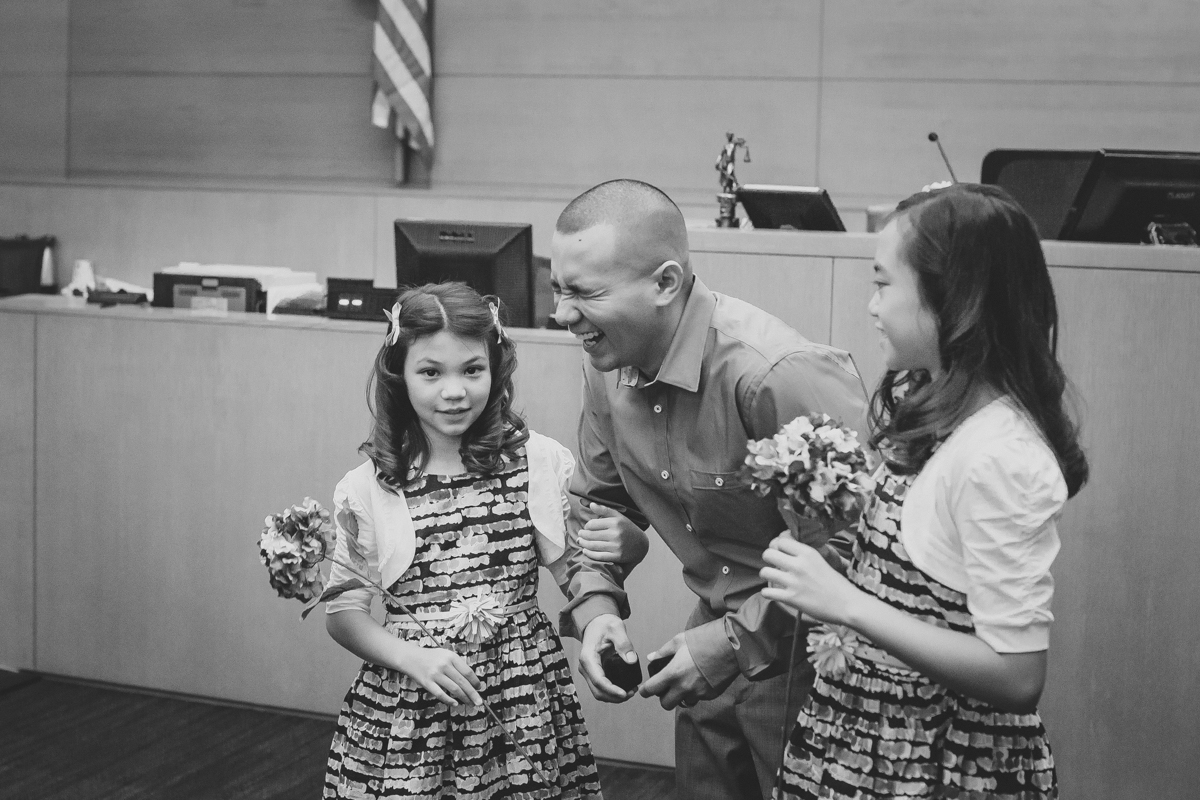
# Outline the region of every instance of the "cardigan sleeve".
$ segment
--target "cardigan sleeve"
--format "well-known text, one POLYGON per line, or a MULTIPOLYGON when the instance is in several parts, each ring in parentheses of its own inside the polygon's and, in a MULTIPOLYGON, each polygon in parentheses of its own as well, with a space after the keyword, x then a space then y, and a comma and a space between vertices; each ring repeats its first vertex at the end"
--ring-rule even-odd
POLYGON ((1067 488, 1057 463, 1043 443, 1020 439, 999 441, 972 456, 952 498, 952 514, 961 544, 963 563, 968 581, 967 602, 978 636, 999 653, 1032 652, 1048 649, 1053 583, 1050 568, 1060 546, 1055 522, 1067 498, 1067 488))
MULTIPOLYGON (((354 472, 350 472, 338 483, 334 493, 334 519, 336 535, 334 558, 344 563, 351 563, 349 538, 357 539, 357 548, 367 559, 369 576, 377 580, 379 570, 374 520, 355 485, 354 472)), ((362 588, 348 591, 326 602, 326 613, 331 614, 350 609, 358 609, 370 614, 372 601, 376 591, 370 588, 362 588)), ((357 578, 354 574, 340 564, 334 562, 331 567, 327 585, 332 586, 357 578)))

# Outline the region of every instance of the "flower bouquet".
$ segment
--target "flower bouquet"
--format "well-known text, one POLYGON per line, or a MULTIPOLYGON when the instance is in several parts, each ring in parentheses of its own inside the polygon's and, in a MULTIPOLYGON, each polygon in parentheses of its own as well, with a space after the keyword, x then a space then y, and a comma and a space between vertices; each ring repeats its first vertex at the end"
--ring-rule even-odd
MULTIPOLYGON (((267 568, 270 584, 282 598, 297 599, 305 603, 301 616, 302 621, 319 604, 354 589, 368 588, 391 600, 412 620, 434 647, 438 641, 427 628, 407 607, 371 576, 369 563, 357 539, 357 524, 350 512, 345 519, 339 518, 346 535, 348 562, 334 556, 335 535, 329 511, 307 496, 302 503, 267 517, 258 541, 260 561, 267 568), (327 587, 319 566, 325 560, 339 564, 355 577, 327 587)), ((495 626, 485 599, 477 603, 481 608, 463 608, 458 625, 483 634, 490 623, 495 626)), ((545 786, 555 788, 526 750, 515 739, 488 703, 484 702, 484 708, 512 745, 531 766, 545 786)))
POLYGON ((765 497, 773 494, 778 500, 780 512, 793 538, 818 548, 828 540, 832 522, 851 522, 860 510, 864 499, 873 488, 874 483, 868 472, 868 463, 854 430, 841 425, 826 414, 814 413, 789 421, 773 437, 748 441, 745 468, 751 479, 752 490, 765 497), (803 519, 818 520, 822 525, 803 524, 803 519))

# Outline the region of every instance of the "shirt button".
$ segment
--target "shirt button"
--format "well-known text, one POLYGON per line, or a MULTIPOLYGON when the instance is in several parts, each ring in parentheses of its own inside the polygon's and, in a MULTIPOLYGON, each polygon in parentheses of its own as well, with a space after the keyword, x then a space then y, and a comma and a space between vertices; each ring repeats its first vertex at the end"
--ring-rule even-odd
POLYGON ((722 574, 729 574, 730 570, 729 566, 725 565, 727 566, 723 566, 721 570, 722 574))
POLYGON ((662 409, 662 408, 661 404, 656 404, 653 409, 655 413, 661 413, 662 409))
POLYGON ((665 480, 669 478, 669 472, 665 470, 664 469, 661 473, 661 477, 665 480))
POLYGON ((715 480, 715 484, 717 487, 721 487, 725 484, 723 478, 717 477, 715 480))

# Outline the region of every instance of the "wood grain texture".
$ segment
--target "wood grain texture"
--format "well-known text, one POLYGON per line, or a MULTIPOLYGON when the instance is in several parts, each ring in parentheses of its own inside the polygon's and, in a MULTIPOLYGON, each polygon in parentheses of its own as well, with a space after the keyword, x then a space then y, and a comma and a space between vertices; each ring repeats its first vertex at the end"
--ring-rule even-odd
POLYGON ((776 316, 812 341, 828 344, 830 340, 830 302, 833 259, 761 255, 740 255, 725 253, 692 251, 692 268, 710 289, 744 300, 776 316))
POLYGON ((74 75, 94 73, 311 74, 337 74, 362 76, 365 85, 359 96, 366 108, 375 4, 366 0, 310 0, 299 4, 285 0, 207 0, 199 3, 186 0, 91 0, 71 5, 71 67, 74 75))
POLYGON ((65 75, 67 68, 67 42, 68 0, 0 0, 0 81, 8 81, 12 73, 65 75))
POLYGON ((147 76, 73 76, 71 82, 70 174, 141 175, 358 181, 386 185, 392 181, 394 136, 371 125, 368 117, 369 89, 361 76, 183 75, 147 76))
POLYGON ((900 4, 890 0, 843 0, 825 3, 822 61, 824 77, 837 78, 1106 82, 1136 83, 1153 82, 1185 84, 1200 81, 1200 59, 1196 58, 1196 42, 1200 35, 1200 17, 1192 0, 1155 0, 1136 4, 1117 0, 1069 0, 1048 4, 1034 0, 998 3, 983 0, 912 0, 900 4))
POLYGON ((1195 131, 1200 130, 1200 84, 1176 87, 1117 85, 853 81, 824 83, 822 101, 819 180, 838 204, 900 200, 928 183, 949 177, 934 145, 927 140, 928 131, 937 130, 960 180, 977 181, 983 156, 994 148, 1075 148, 1196 149, 1195 131))
POLYGON ((0 560, 0 657, 0 667, 11 670, 34 668, 34 615, 35 467, 34 444, 35 398, 35 316, 22 314, 0 314, 0 424, 0 510, 0 546, 5 554, 0 560))
POLYGON ((652 76, 778 78, 817 77, 820 48, 820 1, 753 0, 732 4, 718 0, 617 0, 600 4, 586 0, 503 0, 480 3, 469 0, 441 0, 436 5, 435 32, 438 71, 441 75, 652 76))
POLYGON ((1200 301, 1200 276, 1052 268, 1062 323, 1060 346, 1062 360, 1082 399, 1084 442, 1091 465, 1091 481, 1068 506, 1062 524, 1062 550, 1055 564, 1056 590, 1049 677, 1041 705, 1060 772, 1064 796, 1112 800, 1129 797, 1188 797, 1200 779, 1200 764, 1195 757, 1200 726, 1200 596, 1194 575, 1200 552, 1195 520, 1200 516, 1200 472, 1194 442, 1200 439, 1200 421, 1195 413, 1196 374, 1200 371, 1200 336, 1194 321, 1200 301))
POLYGON ((536 185, 575 193, 613 177, 635 177, 673 192, 681 188, 716 192, 717 177, 713 166, 729 129, 750 141, 754 162, 737 167, 742 182, 810 183, 814 175, 816 84, 812 81, 774 81, 633 79, 505 78, 446 76, 438 82, 434 121, 438 128, 438 151, 433 173, 435 187, 465 184, 502 186, 536 185))
POLYGON ((62 178, 66 172, 67 84, 65 74, 44 73, 28 74, 0 74, 0 176, 11 178, 62 178))

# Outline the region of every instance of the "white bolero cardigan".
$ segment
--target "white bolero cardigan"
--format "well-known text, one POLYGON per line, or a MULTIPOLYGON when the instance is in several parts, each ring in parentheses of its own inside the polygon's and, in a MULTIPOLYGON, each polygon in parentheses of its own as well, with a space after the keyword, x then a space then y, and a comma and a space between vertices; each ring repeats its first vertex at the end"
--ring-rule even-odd
MULTIPOLYGON (((416 547, 416 535, 405 496, 383 486, 378 480, 374 463, 368 460, 346 474, 336 487, 334 494, 334 517, 337 537, 334 556, 340 561, 349 562, 349 550, 346 537, 356 535, 361 550, 366 556, 372 577, 388 588, 412 565, 416 547), (353 514, 358 533, 348 529, 348 514, 353 514)), ((575 460, 569 449, 553 439, 531 430, 525 446, 529 473, 528 504, 540 560, 547 565, 559 559, 565 550, 566 516, 569 509, 568 489, 575 467, 575 460)), ((370 613, 374 590, 357 588, 326 602, 326 613, 333 613, 354 608, 370 613)), ((331 568, 328 584, 335 585, 355 576, 336 562, 331 568)))

